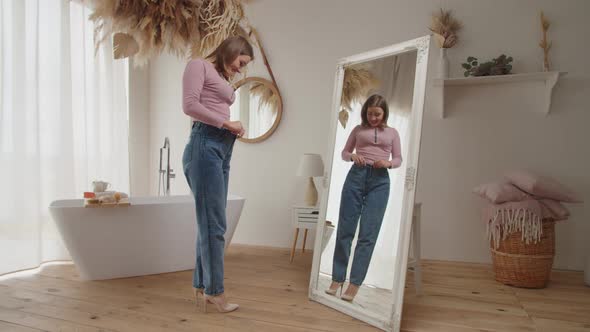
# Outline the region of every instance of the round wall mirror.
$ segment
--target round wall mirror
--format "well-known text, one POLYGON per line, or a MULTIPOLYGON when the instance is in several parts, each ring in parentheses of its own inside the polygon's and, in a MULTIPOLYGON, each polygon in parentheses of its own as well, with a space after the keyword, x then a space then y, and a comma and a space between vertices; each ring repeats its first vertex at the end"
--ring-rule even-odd
POLYGON ((275 85, 268 80, 257 77, 248 77, 236 83, 235 100, 230 109, 230 119, 233 121, 241 121, 245 131, 245 135, 238 140, 248 143, 254 143, 262 141, 268 138, 276 129, 281 119, 283 106, 280 95, 275 85))

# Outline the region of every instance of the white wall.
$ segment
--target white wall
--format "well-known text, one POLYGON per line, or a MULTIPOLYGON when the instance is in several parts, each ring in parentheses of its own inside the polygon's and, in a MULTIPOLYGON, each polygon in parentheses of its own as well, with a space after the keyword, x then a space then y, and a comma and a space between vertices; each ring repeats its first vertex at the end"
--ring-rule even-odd
MULTIPOLYGON (((500 87, 496 95, 473 88, 451 91, 446 97, 452 100, 446 120, 438 118, 436 105, 430 97, 425 113, 417 195, 423 203, 422 248, 424 258, 481 262, 489 262, 489 255, 484 238, 485 228, 479 217, 480 200, 471 194, 472 187, 482 182, 498 178, 504 170, 519 167, 529 167, 553 176, 582 194, 585 201, 590 201, 590 151, 586 144, 590 136, 585 130, 590 118, 587 108, 590 100, 590 68, 585 65, 590 46, 577 36, 587 36, 590 31, 585 15, 590 12, 590 2, 584 0, 559 2, 550 0, 440 1, 350 1, 332 0, 316 1, 257 0, 248 3, 246 11, 250 21, 258 29, 283 96, 285 107, 282 121, 275 134, 260 144, 235 144, 229 190, 248 199, 234 239, 238 243, 288 247, 291 243, 290 208, 300 196, 303 180, 294 176, 300 154, 307 152, 327 154, 331 103, 335 64, 339 58, 428 34, 431 13, 443 5, 452 9, 465 25, 460 46, 450 50, 452 76, 462 76, 460 64, 470 54, 487 60, 504 52, 514 57, 514 72, 539 71, 542 61, 541 52, 537 45, 539 37, 538 13, 542 8, 553 23, 548 37, 555 42, 551 54, 554 68, 570 73, 556 87, 551 115, 545 117, 530 111, 512 89, 500 87)), ((157 189, 157 154, 165 136, 169 136, 172 144, 173 167, 179 175, 173 185, 173 193, 189 192, 181 171, 181 155, 188 136, 188 120, 182 113, 180 106, 180 84, 184 62, 166 55, 151 62, 149 71, 150 139, 149 179, 152 193, 157 189)), ((569 222, 557 226, 557 253, 555 267, 582 270, 585 255, 590 253, 588 211, 584 205, 570 206, 573 215, 569 222)), ((430 66, 430 75, 434 74, 437 68, 430 66)))

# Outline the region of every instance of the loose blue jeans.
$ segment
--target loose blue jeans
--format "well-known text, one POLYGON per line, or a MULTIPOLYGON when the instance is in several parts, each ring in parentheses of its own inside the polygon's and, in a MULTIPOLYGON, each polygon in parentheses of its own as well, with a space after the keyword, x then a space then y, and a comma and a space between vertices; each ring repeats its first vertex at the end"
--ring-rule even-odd
POLYGON ((234 143, 236 136, 226 129, 221 129, 199 122, 194 122, 189 139, 183 154, 183 170, 194 197, 195 202, 198 233, 196 244, 196 262, 193 277, 193 288, 204 288, 205 294, 213 296, 224 293, 224 255, 226 224, 226 211, 230 163, 234 143))
POLYGON ((352 242, 360 221, 360 228, 350 275, 350 283, 361 286, 366 276, 376 242, 379 234, 389 197, 390 181, 388 170, 383 168, 374 168, 370 166, 359 166, 354 164, 351 168, 343 185, 337 230, 337 236, 333 260, 333 272, 332 279, 336 282, 345 282, 352 242))

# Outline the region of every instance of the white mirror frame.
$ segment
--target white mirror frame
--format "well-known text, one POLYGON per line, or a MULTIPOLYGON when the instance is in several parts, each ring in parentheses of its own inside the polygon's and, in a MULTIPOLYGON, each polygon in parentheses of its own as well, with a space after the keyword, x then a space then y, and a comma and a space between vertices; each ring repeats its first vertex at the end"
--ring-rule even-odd
MULTIPOLYGON (((416 173, 418 166, 427 74, 428 59, 430 42, 429 35, 345 58, 338 61, 334 89, 332 107, 330 145, 326 160, 327 164, 324 184, 329 188, 335 146, 334 144, 338 122, 337 116, 339 109, 342 91, 344 67, 410 51, 417 51, 416 67, 410 129, 409 148, 407 155, 403 203, 401 214, 401 221, 396 260, 394 268, 394 287, 393 291, 394 303, 390 319, 383 319, 367 309, 361 308, 325 293, 317 288, 319 276, 322 242, 326 222, 318 222, 316 233, 312 269, 309 290, 309 298, 383 330, 396 332, 400 330, 402 308, 407 266, 413 209, 415 197, 416 173)), ((327 206, 329 190, 322 190, 319 221, 326 221, 327 206)))

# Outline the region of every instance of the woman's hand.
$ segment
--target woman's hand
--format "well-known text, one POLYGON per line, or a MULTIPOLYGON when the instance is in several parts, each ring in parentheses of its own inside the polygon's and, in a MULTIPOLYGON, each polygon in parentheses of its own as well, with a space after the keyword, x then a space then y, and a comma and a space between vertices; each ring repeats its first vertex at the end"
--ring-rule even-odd
POLYGON ((238 137, 242 137, 245 133, 245 131, 240 121, 227 121, 225 122, 224 122, 222 127, 228 130, 238 137))
POLYGON ((374 168, 390 168, 392 165, 389 161, 383 160, 377 160, 373 165, 374 168))
POLYGON ((352 161, 357 165, 361 166, 365 166, 366 162, 364 158, 364 157, 361 156, 356 154, 352 154, 351 157, 352 161))

